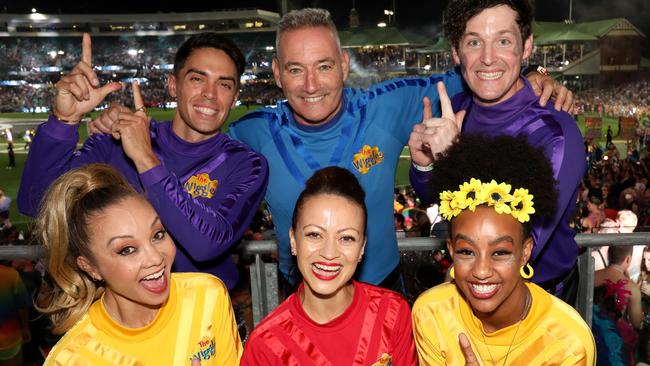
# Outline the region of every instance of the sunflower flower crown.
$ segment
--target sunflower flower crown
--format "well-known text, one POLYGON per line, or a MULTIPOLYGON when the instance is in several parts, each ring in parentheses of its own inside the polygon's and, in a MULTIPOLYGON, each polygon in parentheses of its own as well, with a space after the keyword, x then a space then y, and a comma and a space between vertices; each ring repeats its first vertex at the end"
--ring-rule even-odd
POLYGON ((489 183, 482 183, 479 179, 471 178, 470 182, 465 182, 459 186, 459 190, 453 192, 449 191, 444 191, 440 193, 440 204, 439 213, 448 221, 457 216, 463 211, 467 209, 474 212, 477 206, 484 204, 494 208, 498 214, 510 214, 517 220, 522 223, 528 222, 531 214, 535 213, 533 206, 533 195, 529 194, 528 190, 523 188, 518 188, 511 193, 511 185, 504 183, 497 183, 494 179, 489 183))

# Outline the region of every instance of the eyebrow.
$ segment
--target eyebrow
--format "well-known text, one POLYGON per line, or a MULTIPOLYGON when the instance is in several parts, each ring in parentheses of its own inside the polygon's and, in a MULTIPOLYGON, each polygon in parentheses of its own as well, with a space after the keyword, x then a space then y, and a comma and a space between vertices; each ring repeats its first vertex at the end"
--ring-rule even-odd
MULTIPOLYGON (((318 225, 314 224, 308 224, 302 227, 303 231, 307 228, 311 226, 313 226, 323 231, 327 231, 326 229, 318 225)), ((340 233, 347 230, 352 230, 358 233, 359 233, 359 230, 356 229, 351 227, 346 227, 348 228, 343 228, 337 231, 337 233, 340 233)))
MULTIPOLYGON (((314 64, 317 64, 325 62, 330 62, 334 63, 336 62, 334 58, 328 57, 321 59, 314 62, 314 64)), ((291 66, 300 66, 304 65, 302 63, 290 61, 290 62, 285 63, 284 66, 285 68, 291 66)))
MULTIPOLYGON (((208 73, 202 70, 191 68, 189 69, 188 69, 185 75, 189 74, 190 73, 196 73, 206 77, 210 76, 208 74, 208 73)), ((225 80, 232 81, 234 84, 235 82, 235 78, 230 76, 219 76, 217 80, 225 80)))
MULTIPOLYGON (((133 238, 133 236, 131 235, 119 235, 110 238, 107 243, 107 247, 108 247, 116 240, 120 239, 124 239, 133 238)), ((160 218, 157 214, 150 226, 150 228, 153 228, 159 221, 160 223, 160 218)))
MULTIPOLYGON (((494 239, 489 242, 488 241, 488 245, 494 245, 504 241, 508 241, 514 244, 514 240, 511 236, 507 235, 503 235, 494 239)), ((469 237, 463 234, 458 233, 460 234, 456 234, 454 238, 454 242, 460 239, 461 240, 465 241, 473 245, 475 244, 475 241, 473 240, 469 237)))
MULTIPOLYGON (((479 37, 477 38, 482 38, 480 34, 475 32, 468 32, 463 35, 463 37, 472 36, 479 37)), ((502 35, 508 33, 515 35, 514 34, 516 33, 511 30, 502 30, 495 33, 499 34, 497 35, 502 35)))

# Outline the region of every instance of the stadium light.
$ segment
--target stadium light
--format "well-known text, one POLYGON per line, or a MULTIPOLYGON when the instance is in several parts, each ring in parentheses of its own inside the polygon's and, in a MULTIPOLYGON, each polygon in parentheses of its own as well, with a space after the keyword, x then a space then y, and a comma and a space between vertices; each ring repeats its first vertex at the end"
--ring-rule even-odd
POLYGON ((37 13, 37 9, 36 8, 32 8, 31 11, 33 13, 37 13))
POLYGON ((134 49, 128 49, 127 52, 128 55, 132 56, 136 56, 138 53, 138 51, 134 49))
POLYGON ((60 50, 56 52, 58 53, 56 54, 60 55, 64 55, 66 53, 62 50, 60 50))
POLYGON ((377 27, 381 28, 385 28, 386 26, 386 22, 381 22, 377 24, 377 27))

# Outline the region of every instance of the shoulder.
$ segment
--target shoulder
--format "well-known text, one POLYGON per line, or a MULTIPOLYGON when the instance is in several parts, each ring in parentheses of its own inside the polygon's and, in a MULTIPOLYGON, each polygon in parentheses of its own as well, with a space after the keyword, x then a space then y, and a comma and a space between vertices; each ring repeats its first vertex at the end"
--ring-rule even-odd
POLYGON ((220 295, 228 295, 227 287, 225 285, 222 280, 210 274, 197 272, 195 273, 172 273, 172 279, 180 292, 198 291, 205 292, 215 292, 220 295))
POLYGON ((447 282, 429 289, 420 295, 414 304, 413 308, 413 312, 420 311, 424 311, 424 310, 442 303, 448 303, 458 296, 458 291, 455 284, 451 282, 447 282))
POLYGON ((378 286, 363 282, 356 282, 358 288, 363 291, 364 295, 367 297, 370 302, 383 300, 388 301, 402 307, 405 306, 409 309, 408 303, 402 295, 398 293, 378 286))
POLYGON ((277 334, 278 327, 287 322, 292 322, 296 319, 291 311, 292 302, 296 301, 296 293, 294 293, 262 320, 253 330, 247 342, 247 347, 249 342, 259 342, 261 338, 264 338, 264 334, 273 333, 277 334))
MULTIPOLYGON (((229 129, 233 129, 238 132, 244 129, 250 128, 252 126, 258 126, 266 124, 271 120, 276 119, 280 111, 276 105, 272 107, 263 107, 256 110, 248 113, 243 116, 238 120, 229 125, 229 129)), ((278 107, 286 103, 286 101, 278 102, 278 107)))

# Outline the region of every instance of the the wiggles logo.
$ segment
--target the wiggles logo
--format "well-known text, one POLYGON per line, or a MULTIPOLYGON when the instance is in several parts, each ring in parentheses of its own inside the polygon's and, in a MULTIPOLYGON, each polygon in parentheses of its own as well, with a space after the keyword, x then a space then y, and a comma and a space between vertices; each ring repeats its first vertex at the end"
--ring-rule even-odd
POLYGON ((216 180, 210 180, 208 173, 202 173, 195 175, 191 176, 184 184, 184 189, 194 198, 198 197, 211 198, 213 197, 217 187, 218 181, 216 180))
POLYGON ((390 354, 384 353, 381 356, 372 366, 391 366, 392 364, 392 357, 390 354))
POLYGON ((383 161, 384 156, 383 152, 380 151, 378 146, 372 147, 368 145, 364 145, 359 152, 354 155, 352 163, 355 168, 362 174, 365 174, 369 172, 370 168, 379 164, 383 161))
POLYGON ((189 357, 190 362, 197 360, 202 361, 206 361, 216 356, 216 352, 215 343, 214 337, 210 339, 204 336, 198 343, 198 347, 199 347, 198 351, 194 352, 190 358, 189 357))

